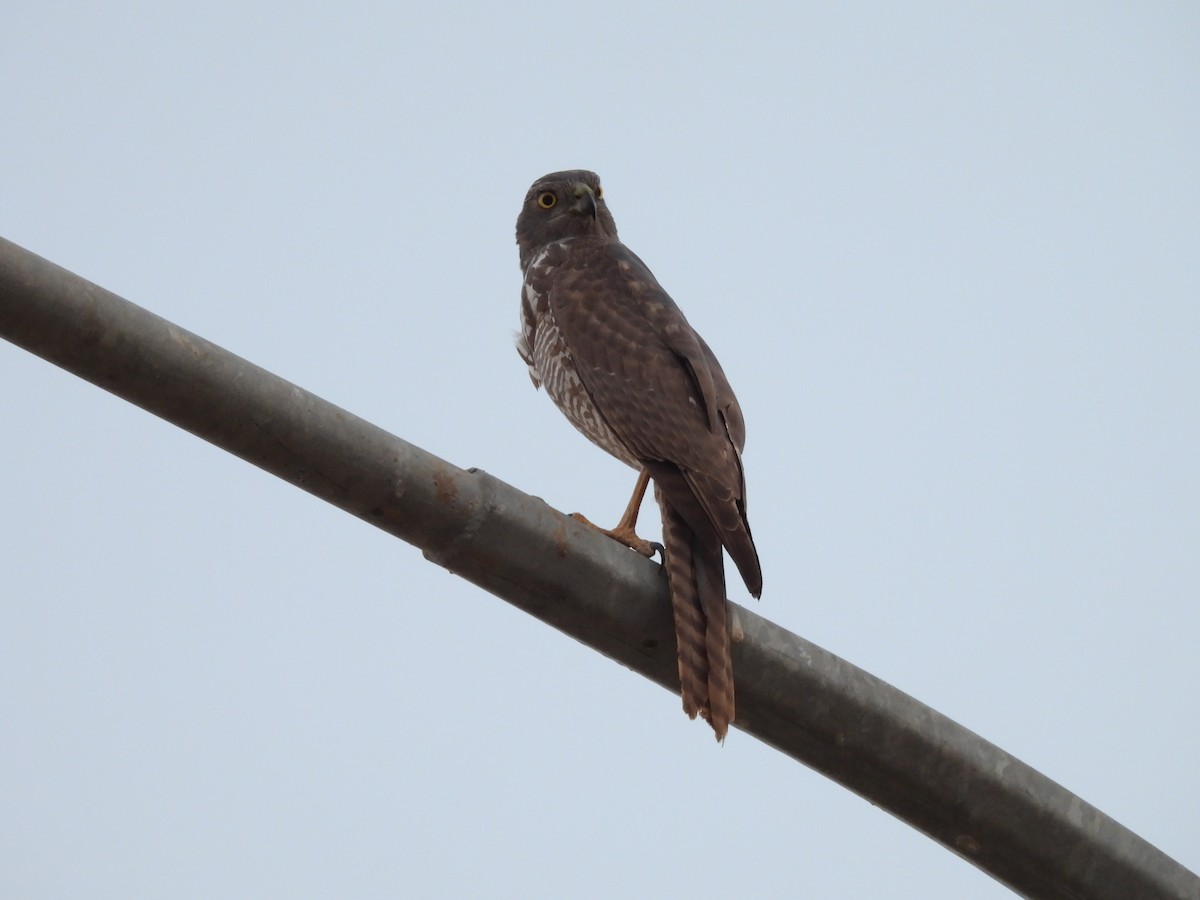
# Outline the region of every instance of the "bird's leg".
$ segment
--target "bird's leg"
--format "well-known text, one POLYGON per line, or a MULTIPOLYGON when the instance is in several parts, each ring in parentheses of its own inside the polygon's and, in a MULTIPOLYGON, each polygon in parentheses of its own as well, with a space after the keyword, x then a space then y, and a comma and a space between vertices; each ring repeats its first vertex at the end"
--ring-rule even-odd
POLYGON ((652 557, 656 551, 662 553, 662 545, 637 537, 635 527, 641 504, 650 479, 648 470, 641 469, 630 501, 617 526, 610 530, 602 528, 591 522, 579 513, 572 513, 571 517, 599 531, 609 537, 647 557, 652 557))

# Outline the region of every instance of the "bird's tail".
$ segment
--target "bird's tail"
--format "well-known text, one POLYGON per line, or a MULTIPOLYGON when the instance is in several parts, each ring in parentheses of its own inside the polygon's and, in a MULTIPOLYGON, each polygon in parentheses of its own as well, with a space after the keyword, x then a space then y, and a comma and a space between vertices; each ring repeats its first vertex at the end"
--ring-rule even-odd
POLYGON ((723 741, 735 713, 734 690, 727 605, 721 544, 714 534, 712 541, 705 542, 665 499, 661 492, 656 490, 663 521, 664 562, 667 573, 676 631, 681 692, 685 712, 693 718, 699 713, 710 723, 719 741, 723 741))

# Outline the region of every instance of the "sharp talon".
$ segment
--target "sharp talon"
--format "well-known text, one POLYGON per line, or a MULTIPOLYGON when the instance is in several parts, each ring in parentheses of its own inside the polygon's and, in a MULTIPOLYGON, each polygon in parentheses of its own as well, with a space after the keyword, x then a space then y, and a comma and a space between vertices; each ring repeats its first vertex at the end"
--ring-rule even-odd
POLYGON ((653 557, 656 545, 637 536, 632 529, 617 528, 610 530, 601 529, 606 535, 647 558, 653 557))
POLYGON ((611 530, 602 528, 593 523, 580 513, 570 513, 570 517, 596 530, 613 540, 648 558, 652 558, 656 552, 664 555, 665 551, 660 543, 650 542, 638 537, 631 526, 619 526, 611 530))
POLYGON ((665 548, 661 543, 655 542, 650 542, 650 544, 652 551, 648 556, 652 557, 656 552, 661 561, 665 564, 665 548))

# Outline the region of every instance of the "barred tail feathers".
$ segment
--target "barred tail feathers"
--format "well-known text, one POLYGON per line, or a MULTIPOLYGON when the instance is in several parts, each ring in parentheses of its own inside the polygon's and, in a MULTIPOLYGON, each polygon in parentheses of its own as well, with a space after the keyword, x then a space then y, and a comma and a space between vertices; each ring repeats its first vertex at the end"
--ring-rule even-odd
POLYGON ((734 690, 722 552, 719 542, 714 548, 707 547, 679 513, 665 499, 661 491, 656 490, 663 521, 664 559, 676 629, 680 683, 684 711, 693 719, 698 713, 710 723, 719 741, 723 740, 734 715, 734 690))
POLYGON ((731 656, 731 642, 722 553, 720 546, 713 550, 704 548, 697 540, 693 546, 693 557, 696 564, 697 584, 705 621, 705 643, 708 664, 709 720, 718 741, 723 741, 727 731, 735 716, 734 681, 731 656))

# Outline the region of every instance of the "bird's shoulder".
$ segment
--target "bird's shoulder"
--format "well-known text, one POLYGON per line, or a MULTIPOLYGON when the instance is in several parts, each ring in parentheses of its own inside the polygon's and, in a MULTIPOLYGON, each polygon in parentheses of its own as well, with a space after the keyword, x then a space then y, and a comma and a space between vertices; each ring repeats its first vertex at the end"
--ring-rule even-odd
POLYGON ((654 281, 654 277, 648 266, 631 250, 617 238, 588 235, 566 238, 548 243, 534 252, 525 271, 526 278, 537 277, 563 278, 579 272, 619 273, 626 277, 654 281))
POLYGON ((525 287, 533 295, 543 297, 557 315, 569 315, 572 309, 586 308, 595 313, 600 305, 629 318, 646 320, 654 330, 681 319, 678 307, 643 260, 618 239, 595 236, 581 236, 550 243, 535 253, 525 271, 525 287))

